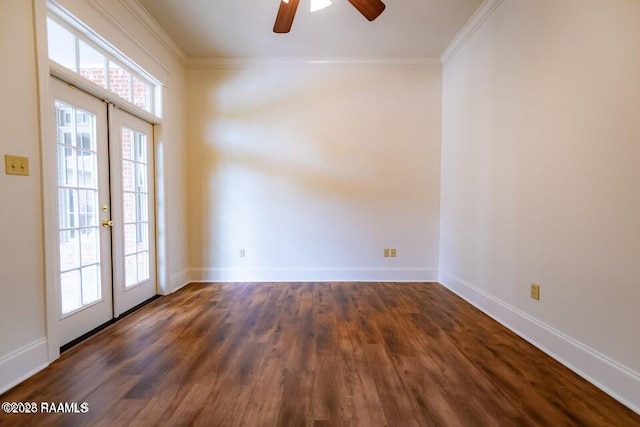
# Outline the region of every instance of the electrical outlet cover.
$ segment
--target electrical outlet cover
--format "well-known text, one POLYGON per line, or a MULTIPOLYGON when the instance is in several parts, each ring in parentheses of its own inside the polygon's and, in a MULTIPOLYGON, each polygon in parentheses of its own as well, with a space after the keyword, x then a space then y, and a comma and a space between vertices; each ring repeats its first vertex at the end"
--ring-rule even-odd
POLYGON ((530 295, 532 299, 536 300, 540 300, 540 289, 539 285, 535 284, 531 284, 530 295))

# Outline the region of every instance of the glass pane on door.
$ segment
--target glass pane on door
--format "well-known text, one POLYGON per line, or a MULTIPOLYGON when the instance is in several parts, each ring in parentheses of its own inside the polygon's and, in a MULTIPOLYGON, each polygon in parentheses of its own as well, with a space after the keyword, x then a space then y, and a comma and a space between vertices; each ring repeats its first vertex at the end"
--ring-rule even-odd
POLYGON ((58 215, 61 291, 61 312, 63 316, 73 312, 102 299, 99 252, 100 248, 97 151, 96 130, 96 116, 60 101, 55 101, 57 143, 58 215))
POLYGON ((148 159, 147 155, 148 149, 147 135, 122 126, 122 158, 123 198, 125 277, 125 287, 129 288, 150 279, 149 267, 150 263, 150 256, 148 235, 149 223, 148 215, 149 195, 149 187, 147 177, 148 159))

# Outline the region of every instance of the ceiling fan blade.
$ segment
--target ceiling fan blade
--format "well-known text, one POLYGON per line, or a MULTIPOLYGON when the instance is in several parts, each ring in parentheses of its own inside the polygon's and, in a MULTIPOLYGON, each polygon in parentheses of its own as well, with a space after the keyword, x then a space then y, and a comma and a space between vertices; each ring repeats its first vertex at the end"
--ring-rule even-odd
POLYGON ((300 0, 290 0, 287 2, 281 0, 273 31, 276 33, 288 33, 291 29, 293 22, 300 0))
POLYGON ((384 3, 380 0, 348 0, 363 16, 370 21, 374 21, 384 11, 386 7, 384 3))

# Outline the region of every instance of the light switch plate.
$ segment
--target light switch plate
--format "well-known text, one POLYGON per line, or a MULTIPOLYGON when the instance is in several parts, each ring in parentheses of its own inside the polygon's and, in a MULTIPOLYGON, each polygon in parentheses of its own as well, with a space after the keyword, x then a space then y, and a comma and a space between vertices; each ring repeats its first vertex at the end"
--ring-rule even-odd
POLYGON ((29 159, 26 157, 17 156, 9 155, 5 155, 5 169, 7 175, 12 175, 29 176, 29 159))

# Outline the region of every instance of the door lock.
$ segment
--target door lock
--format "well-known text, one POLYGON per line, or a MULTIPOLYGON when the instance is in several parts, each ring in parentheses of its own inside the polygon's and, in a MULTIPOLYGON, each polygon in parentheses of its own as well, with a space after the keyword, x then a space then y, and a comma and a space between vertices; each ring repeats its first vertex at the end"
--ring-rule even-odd
POLYGON ((103 220, 102 222, 102 226, 106 228, 108 228, 113 227, 114 223, 114 221, 112 220, 103 220))

